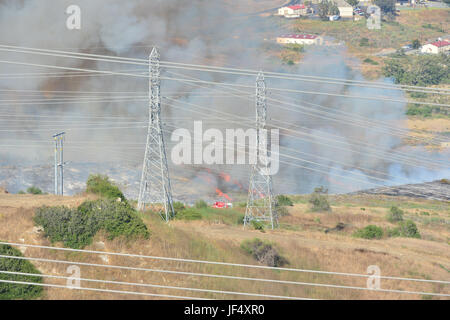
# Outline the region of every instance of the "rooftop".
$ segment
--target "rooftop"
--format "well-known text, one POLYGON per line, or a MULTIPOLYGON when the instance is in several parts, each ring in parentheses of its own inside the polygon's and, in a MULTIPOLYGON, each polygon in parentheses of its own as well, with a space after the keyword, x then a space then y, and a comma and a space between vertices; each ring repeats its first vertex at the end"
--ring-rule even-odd
POLYGON ((287 7, 291 9, 294 10, 303 9, 306 7, 302 4, 300 5, 292 5, 287 7))
POLYGON ((442 47, 449 46, 450 44, 450 42, 448 41, 438 41, 431 43, 431 44, 437 47, 442 47))
POLYGON ((302 39, 316 39, 317 37, 316 35, 300 34, 284 34, 286 35, 282 35, 278 36, 281 38, 285 38, 302 39))

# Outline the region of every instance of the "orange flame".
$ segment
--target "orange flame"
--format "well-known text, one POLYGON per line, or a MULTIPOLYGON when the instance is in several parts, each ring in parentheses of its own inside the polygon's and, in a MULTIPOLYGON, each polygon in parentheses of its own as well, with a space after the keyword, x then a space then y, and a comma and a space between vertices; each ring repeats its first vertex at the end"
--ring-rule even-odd
POLYGON ((232 200, 227 194, 222 192, 220 189, 216 188, 216 193, 221 197, 223 197, 230 201, 232 201, 232 200))
POLYGON ((223 173, 219 173, 220 177, 227 182, 230 182, 231 180, 231 176, 229 174, 223 173))

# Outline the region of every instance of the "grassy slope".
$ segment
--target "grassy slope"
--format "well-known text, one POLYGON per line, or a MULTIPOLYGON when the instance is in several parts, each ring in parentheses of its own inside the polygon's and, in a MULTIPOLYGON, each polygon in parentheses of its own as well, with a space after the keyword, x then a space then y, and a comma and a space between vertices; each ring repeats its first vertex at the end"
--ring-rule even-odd
MULTIPOLYGON (((269 230, 264 233, 252 230, 243 230, 242 226, 233 224, 234 219, 219 217, 227 212, 204 215, 206 220, 198 221, 174 221, 167 225, 158 218, 144 214, 143 218, 152 231, 151 240, 134 243, 126 243, 120 240, 108 241, 100 234, 96 239, 106 244, 95 243, 89 248, 111 251, 253 264, 257 263, 239 248, 241 242, 246 239, 257 237, 275 242, 290 262, 289 267, 346 272, 365 273, 367 266, 374 264, 380 266, 383 275, 387 275, 433 279, 448 279, 450 266, 449 244, 450 234, 448 225, 450 213, 447 205, 439 202, 402 200, 399 205, 406 210, 408 216, 416 221, 423 236, 423 240, 398 238, 373 241, 351 238, 354 229, 368 224, 389 225, 384 218, 389 206, 401 200, 377 197, 358 196, 354 197, 336 197, 332 199, 333 213, 310 213, 304 197, 297 197, 295 206, 289 209, 291 214, 281 219, 281 228, 274 231, 269 230), (334 227, 337 222, 344 222, 347 226, 343 231, 324 233, 325 228, 334 227), (424 216, 422 212, 428 212, 430 216, 424 216)), ((337 299, 427 298, 419 295, 402 295, 391 293, 373 293, 366 291, 334 289, 219 279, 191 277, 147 272, 82 267, 81 277, 203 288, 316 298, 337 299)), ((42 257, 46 258, 151 268, 166 268, 186 271, 225 274, 311 282, 359 286, 365 286, 365 279, 298 273, 293 273, 169 262, 120 257, 104 257, 96 255, 54 252, 30 248, 25 250, 25 256, 42 257)), ((73 206, 82 201, 84 197, 68 197, 0 195, 0 239, 6 239, 11 241, 49 245, 49 241, 34 230, 32 221, 33 207, 44 204, 52 205, 61 204, 73 206)), ((48 288, 45 297, 49 299, 87 299, 138 298, 134 296, 92 293, 84 291, 66 290, 48 288)), ((381 284, 383 288, 449 293, 450 288, 437 285, 384 280, 381 284)), ((111 285, 85 284, 104 288, 184 295, 198 295, 213 298, 231 298, 217 294, 202 294, 182 291, 111 285)), ((67 266, 49 263, 34 263, 42 273, 66 275, 65 270, 67 266)), ((64 283, 64 281, 46 279, 47 283, 64 283)))
POLYGON ((398 49, 405 44, 409 44, 415 39, 419 39, 422 43, 431 38, 446 35, 449 30, 450 20, 450 9, 421 9, 419 10, 402 10, 394 22, 382 22, 382 28, 379 30, 369 30, 366 26, 366 20, 354 21, 342 21, 334 22, 315 20, 295 20, 292 26, 293 30, 308 33, 308 32, 330 36, 346 43, 350 51, 358 55, 366 55, 381 51, 382 49, 391 48, 398 49), (369 47, 362 47, 359 45, 362 38, 369 38, 369 47), (423 26, 431 24, 432 28, 423 26), (440 32, 443 28, 444 32, 440 32))

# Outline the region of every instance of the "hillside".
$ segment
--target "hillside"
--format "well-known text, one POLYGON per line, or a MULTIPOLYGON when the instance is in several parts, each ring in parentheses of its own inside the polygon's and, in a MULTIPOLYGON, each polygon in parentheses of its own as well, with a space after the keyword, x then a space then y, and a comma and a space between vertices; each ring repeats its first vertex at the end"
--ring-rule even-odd
MULTIPOLYGON (((175 220, 166 225, 159 217, 145 213, 142 217, 151 233, 150 239, 128 242, 119 238, 109 242, 104 234, 97 234, 92 244, 84 249, 115 252, 259 265, 257 261, 240 247, 244 240, 256 238, 272 242, 274 246, 289 263, 284 267, 350 273, 366 274, 368 265, 378 265, 382 275, 432 280, 449 280, 450 260, 449 240, 450 236, 450 209, 447 203, 421 199, 401 198, 373 195, 342 196, 329 196, 332 212, 311 212, 307 196, 292 196, 294 205, 287 208, 289 214, 280 218, 280 228, 276 230, 246 230, 228 217, 244 212, 245 208, 236 205, 234 210, 216 210, 202 219, 193 221, 175 220), (380 240, 368 240, 351 237, 354 231, 369 224, 373 224, 385 228, 394 226, 384 218, 392 205, 400 206, 405 213, 403 218, 415 221, 421 234, 421 239, 384 237, 380 240)), ((99 267, 81 266, 81 278, 110 280, 134 283, 233 291, 283 296, 323 299, 438 299, 443 297, 384 292, 250 281, 99 267)), ((204 273, 349 286, 366 287, 366 278, 322 274, 256 269, 242 267, 200 264, 87 253, 74 253, 26 247, 18 247, 26 257, 74 261, 107 265, 114 265, 204 273)), ((0 194, 0 239, 10 242, 50 246, 50 242, 33 223, 34 209, 40 206, 76 206, 92 196, 57 197, 48 195, 24 195, 0 194)), ((108 289, 184 296, 214 298, 256 298, 251 296, 241 296, 122 285, 82 282, 82 286, 108 289)), ((135 299, 152 297, 51 288, 44 289, 44 299, 135 299)), ((443 284, 381 279, 381 289, 390 289, 449 294, 450 288, 443 284)), ((66 272, 67 264, 33 261, 34 265, 44 274, 68 276, 66 272)), ((64 285, 66 280, 45 278, 43 283, 64 285)))

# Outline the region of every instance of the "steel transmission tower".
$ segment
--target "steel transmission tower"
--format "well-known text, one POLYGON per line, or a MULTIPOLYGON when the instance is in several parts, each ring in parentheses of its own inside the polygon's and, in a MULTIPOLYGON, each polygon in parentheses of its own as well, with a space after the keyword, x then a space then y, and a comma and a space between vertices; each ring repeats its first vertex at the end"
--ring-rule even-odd
POLYGON ((174 215, 173 203, 171 189, 167 160, 161 122, 161 105, 160 82, 160 56, 157 49, 153 48, 149 58, 149 75, 150 79, 149 88, 149 119, 147 141, 143 166, 138 203, 138 210, 144 210, 148 204, 150 210, 157 212, 167 221, 174 215))
POLYGON ((55 195, 63 195, 64 190, 63 185, 64 180, 63 175, 64 160, 63 157, 63 144, 65 132, 63 132, 53 135, 55 143, 54 166, 54 172, 55 170, 54 177, 55 191, 55 195))
POLYGON ((266 93, 266 86, 263 74, 260 72, 256 81, 256 111, 257 153, 257 160, 255 164, 252 164, 249 185, 248 199, 244 221, 244 227, 253 220, 270 223, 272 229, 278 225, 275 199, 273 195, 272 182, 272 178, 269 173, 268 164, 267 137, 266 122, 267 116, 266 93))

